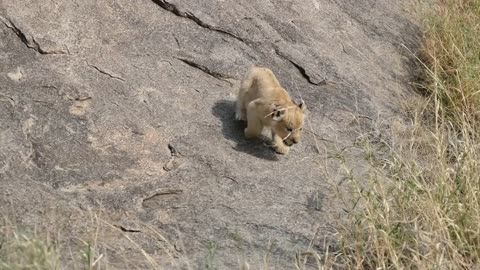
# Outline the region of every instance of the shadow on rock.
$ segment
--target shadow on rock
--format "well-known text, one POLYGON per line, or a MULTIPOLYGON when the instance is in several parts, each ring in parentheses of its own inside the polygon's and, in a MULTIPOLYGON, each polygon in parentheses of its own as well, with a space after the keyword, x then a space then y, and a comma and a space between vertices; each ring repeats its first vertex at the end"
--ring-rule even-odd
POLYGON ((217 101, 212 109, 212 113, 222 121, 222 132, 225 138, 233 141, 236 143, 235 150, 249 154, 259 158, 274 161, 278 160, 277 154, 265 143, 266 139, 248 140, 244 138, 244 130, 247 122, 235 120, 235 105, 233 101, 225 100, 217 101))

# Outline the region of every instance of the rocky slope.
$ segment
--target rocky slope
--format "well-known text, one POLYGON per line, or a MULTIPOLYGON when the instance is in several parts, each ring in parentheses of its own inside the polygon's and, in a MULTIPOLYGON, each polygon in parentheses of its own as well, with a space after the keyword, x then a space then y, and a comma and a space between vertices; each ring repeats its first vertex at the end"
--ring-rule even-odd
MULTIPOLYGON (((98 231, 98 251, 117 269, 148 268, 152 266, 140 251, 144 250, 160 268, 201 269, 212 263, 217 269, 237 269, 243 260, 254 266, 263 265, 264 254, 269 254, 271 269, 292 269, 296 252, 312 248, 322 252, 340 206, 335 201, 323 166, 329 149, 353 146, 359 121, 366 125, 401 113, 400 102, 413 93, 408 86, 412 58, 405 48, 416 50, 419 30, 405 8, 406 1, 307 0, 303 1, 193 0, 14 1, 6 0, 0 3, 0 211, 21 226, 38 226, 57 234, 65 244, 81 245, 77 239, 85 239, 98 231), (303 141, 286 156, 277 155, 260 141, 250 142, 243 138, 243 124, 234 121, 233 100, 242 76, 251 64, 270 67, 295 99, 304 99, 309 109, 309 120, 303 141)), ((361 170, 361 154, 351 150, 352 164, 361 170)))

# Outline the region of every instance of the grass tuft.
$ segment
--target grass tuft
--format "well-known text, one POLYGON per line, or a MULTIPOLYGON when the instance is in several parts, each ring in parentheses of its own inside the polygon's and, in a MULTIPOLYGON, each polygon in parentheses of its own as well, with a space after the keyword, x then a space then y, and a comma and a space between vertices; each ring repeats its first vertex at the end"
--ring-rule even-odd
POLYGON ((480 0, 440 0, 424 9, 425 40, 421 58, 425 66, 425 78, 421 84, 428 97, 411 109, 411 123, 392 123, 392 141, 381 143, 388 148, 388 155, 376 158, 371 149, 378 146, 378 142, 371 142, 366 138, 362 143, 371 165, 368 180, 368 188, 361 188, 359 179, 349 178, 351 197, 349 205, 349 219, 339 230, 342 263, 349 269, 476 269, 480 263, 480 139, 479 131, 480 91, 480 0))
POLYGON ((10 226, 2 226, 0 229, 0 269, 11 270, 21 269, 44 270, 59 269, 59 256, 55 245, 47 239, 43 239, 33 233, 21 232, 17 229, 13 230, 10 226))

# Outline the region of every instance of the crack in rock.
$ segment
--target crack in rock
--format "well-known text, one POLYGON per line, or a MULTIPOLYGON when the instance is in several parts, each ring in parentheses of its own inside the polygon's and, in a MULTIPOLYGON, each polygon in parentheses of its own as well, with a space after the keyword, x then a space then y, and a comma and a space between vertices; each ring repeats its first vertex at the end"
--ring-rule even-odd
POLYGON ((10 96, 6 95, 2 93, 0 93, 0 101, 5 101, 10 103, 13 108, 15 108, 16 101, 10 96), (4 98, 6 99, 1 99, 4 98))
POLYGON ((28 35, 26 34, 9 19, 1 16, 0 15, 0 19, 6 27, 12 30, 27 47, 41 54, 47 55, 48 54, 66 54, 66 52, 62 50, 46 50, 42 48, 38 42, 32 35, 28 35))
POLYGON ((142 230, 130 229, 129 229, 121 225, 115 225, 113 226, 119 229, 123 232, 136 233, 140 233, 141 231, 142 230))
POLYGON ((178 151, 170 144, 168 144, 168 148, 171 154, 171 158, 169 160, 163 167, 164 170, 167 171, 167 172, 177 168, 181 165, 181 161, 180 161, 176 158, 180 157, 180 155, 178 151))
POLYGON ((142 200, 142 203, 148 202, 147 201, 155 198, 160 196, 171 195, 179 195, 183 193, 183 190, 179 189, 168 189, 161 191, 154 194, 142 200))
POLYGON ((168 148, 170 151, 172 157, 174 157, 178 156, 178 151, 172 146, 174 145, 168 144, 168 148))
POLYGON ((275 49, 275 53, 286 60, 290 62, 301 74, 310 84, 317 85, 323 85, 327 82, 325 78, 320 80, 314 78, 310 75, 309 75, 307 70, 299 64, 279 51, 278 49, 275 49))
POLYGON ((197 17, 192 13, 188 11, 180 11, 177 6, 164 0, 152 0, 153 2, 165 10, 169 11, 177 16, 189 19, 196 23, 198 25, 206 29, 221 33, 225 35, 227 35, 240 41, 247 44, 249 43, 244 39, 235 34, 211 25, 207 24, 197 17))
POLYGON ((224 81, 232 85, 232 83, 227 79, 233 79, 233 77, 226 74, 221 73, 213 71, 207 67, 201 64, 196 63, 190 60, 182 58, 177 58, 177 59, 190 66, 194 68, 198 69, 203 72, 219 80, 224 81))
POLYGON ((110 78, 119 80, 124 82, 125 80, 125 79, 117 75, 115 75, 100 68, 94 65, 92 65, 87 62, 87 64, 90 68, 91 67, 96 70, 102 74, 109 76, 110 78))
POLYGON ((238 180, 233 177, 226 175, 223 176, 223 177, 230 180, 235 183, 238 184, 238 180))

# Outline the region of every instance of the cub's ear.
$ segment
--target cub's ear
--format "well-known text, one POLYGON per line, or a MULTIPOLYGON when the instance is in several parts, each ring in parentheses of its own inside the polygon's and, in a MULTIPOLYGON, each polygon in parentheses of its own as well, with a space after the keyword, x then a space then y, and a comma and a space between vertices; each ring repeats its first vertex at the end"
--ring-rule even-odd
POLYGON ((298 104, 298 107, 303 111, 301 112, 305 112, 306 108, 306 104, 302 101, 298 104))
POLYGON ((286 110, 283 108, 279 107, 275 107, 273 110, 272 115, 272 120, 275 121, 280 121, 285 115, 286 110))

